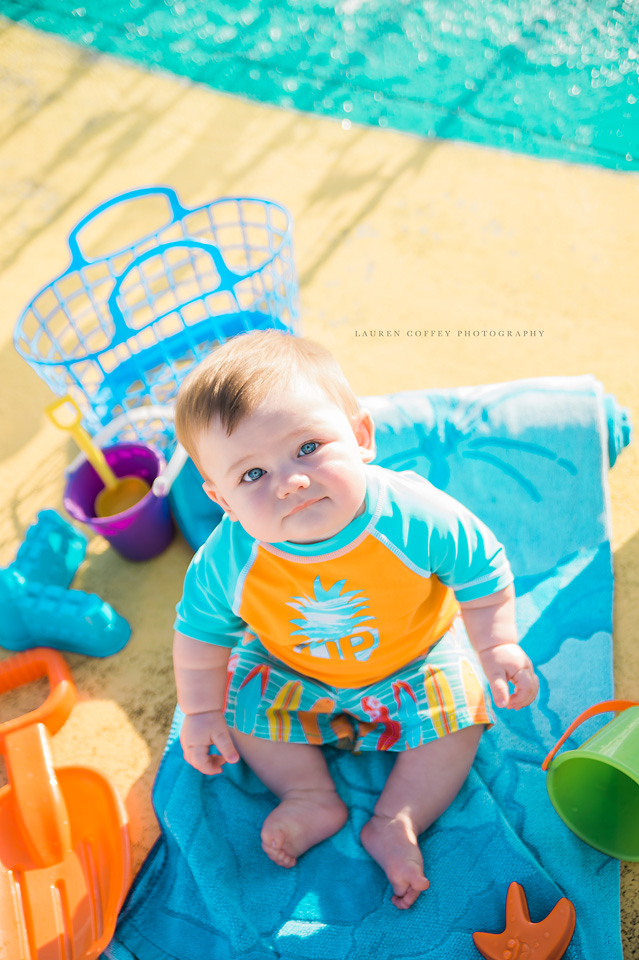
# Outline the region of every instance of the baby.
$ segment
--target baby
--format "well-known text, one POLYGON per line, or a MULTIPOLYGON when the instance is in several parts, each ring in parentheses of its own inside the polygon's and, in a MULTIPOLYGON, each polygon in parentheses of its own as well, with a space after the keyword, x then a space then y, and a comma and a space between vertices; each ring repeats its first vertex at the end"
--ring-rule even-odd
POLYGON ((321 745, 396 752, 394 765, 360 838, 364 847, 386 872, 397 908, 408 908, 429 885, 417 839, 453 801, 470 771, 482 733, 494 720, 486 680, 497 708, 519 709, 533 702, 539 686, 530 661, 516 641, 513 578, 503 549, 488 528, 458 502, 412 472, 397 473, 374 465, 374 427, 368 411, 361 409, 334 358, 319 345, 284 333, 269 331, 238 336, 213 352, 183 383, 176 406, 176 434, 204 476, 204 491, 226 514, 190 564, 175 622, 174 664, 179 703, 185 715, 180 739, 186 760, 202 773, 215 774, 241 757, 280 801, 264 822, 260 836, 265 853, 281 867, 292 867, 303 852, 339 831, 349 816, 329 773, 321 745))

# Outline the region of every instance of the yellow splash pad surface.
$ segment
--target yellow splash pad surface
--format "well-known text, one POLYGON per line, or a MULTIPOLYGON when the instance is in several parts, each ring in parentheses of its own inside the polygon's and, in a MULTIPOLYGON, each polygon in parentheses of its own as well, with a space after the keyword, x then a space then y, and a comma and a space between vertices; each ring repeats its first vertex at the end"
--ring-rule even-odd
MULTIPOLYGON (((333 350, 358 394, 493 382, 536 376, 594 373, 639 423, 636 310, 636 224, 639 218, 639 176, 521 157, 494 150, 367 129, 244 102, 174 78, 152 74, 0 20, 0 279, 2 298, 0 366, 2 433, 0 456, 0 564, 7 566, 39 509, 61 508, 64 470, 75 454, 71 443, 47 421, 43 411, 52 394, 12 348, 12 329, 28 299, 67 266, 66 235, 87 211, 114 194, 155 183, 171 185, 190 207, 224 195, 271 196, 293 213, 304 332, 333 350)), ((121 653, 104 661, 68 654, 81 700, 53 744, 56 763, 96 764, 114 780, 128 806, 137 870, 158 833, 149 797, 175 704, 171 662, 172 613, 192 551, 181 537, 157 559, 133 568, 95 537, 73 586, 100 595, 130 622, 134 636, 121 653)), ((639 513, 637 509, 637 444, 624 451, 610 475, 616 583, 614 630, 616 696, 639 699, 639 513)), ((639 904, 639 864, 622 864, 622 929, 625 959, 639 957, 636 920, 639 904)), ((32 707, 42 690, 23 690, 1 706, 12 715, 32 707)))

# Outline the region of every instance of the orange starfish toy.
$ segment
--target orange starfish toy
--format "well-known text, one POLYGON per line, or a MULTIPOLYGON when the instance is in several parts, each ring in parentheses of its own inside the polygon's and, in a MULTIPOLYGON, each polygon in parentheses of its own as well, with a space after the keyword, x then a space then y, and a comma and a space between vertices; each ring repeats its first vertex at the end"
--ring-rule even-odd
POLYGON ((506 926, 503 932, 499 934, 477 932, 473 934, 475 946, 486 960, 561 960, 570 942, 574 931, 576 919, 574 905, 566 898, 560 899, 547 917, 538 923, 531 922, 526 898, 523 887, 514 881, 509 886, 506 903, 506 926))

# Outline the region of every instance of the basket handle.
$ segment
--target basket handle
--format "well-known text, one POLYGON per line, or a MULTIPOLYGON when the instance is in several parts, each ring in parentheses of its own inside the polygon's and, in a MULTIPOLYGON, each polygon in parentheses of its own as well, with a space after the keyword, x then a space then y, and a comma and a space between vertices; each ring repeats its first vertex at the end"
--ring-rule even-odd
POLYGON ((588 708, 579 715, 571 724, 556 744, 542 762, 541 769, 546 771, 552 759, 571 734, 585 721, 601 713, 612 711, 619 712, 634 706, 639 706, 639 702, 627 700, 612 700, 599 703, 588 708))
POLYGON ((78 236, 82 229, 107 210, 116 205, 146 196, 163 195, 168 202, 173 218, 164 225, 169 225, 192 211, 182 205, 175 191, 171 187, 156 186, 131 190, 113 197, 97 206, 83 217, 75 226, 70 233, 68 239, 68 244, 71 255, 71 262, 68 269, 77 269, 105 258, 103 256, 96 259, 87 258, 80 248, 78 236))
MULTIPOLYGON (((189 238, 164 243, 146 251, 132 261, 116 280, 108 300, 107 306, 114 324, 116 333, 122 340, 131 335, 131 330, 126 322, 119 305, 119 296, 122 285, 132 270, 137 268, 147 260, 162 254, 169 249, 189 247, 203 250, 210 255, 220 278, 220 284, 215 289, 207 291, 207 295, 223 290, 233 292, 234 284, 242 279, 252 276, 259 268, 240 274, 233 272, 227 265, 218 247, 208 242, 189 238)), ((111 346, 115 346, 119 341, 114 337, 111 342, 111 346)), ((145 326, 151 325, 158 318, 153 318, 145 326)), ((136 333, 145 327, 135 329, 136 333)))

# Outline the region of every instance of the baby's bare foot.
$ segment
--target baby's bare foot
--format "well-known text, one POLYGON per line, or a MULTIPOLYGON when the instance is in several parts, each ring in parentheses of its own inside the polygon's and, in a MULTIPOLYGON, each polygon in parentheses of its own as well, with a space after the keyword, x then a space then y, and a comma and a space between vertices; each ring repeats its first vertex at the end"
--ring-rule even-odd
POLYGON ((375 814, 362 828, 361 837, 363 846, 382 868, 386 874, 394 892, 392 903, 400 909, 406 909, 414 903, 422 891, 427 889, 430 885, 424 874, 422 857, 413 826, 409 818, 403 817, 390 818, 375 814))
POLYGON ((261 832, 262 846, 266 854, 278 865, 289 868, 294 866, 299 856, 313 846, 336 833, 346 822, 348 815, 346 806, 335 791, 309 790, 294 790, 287 794, 265 820, 261 832))

